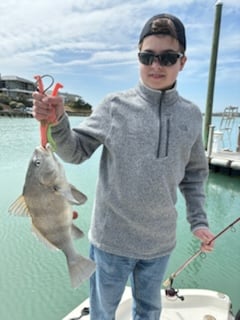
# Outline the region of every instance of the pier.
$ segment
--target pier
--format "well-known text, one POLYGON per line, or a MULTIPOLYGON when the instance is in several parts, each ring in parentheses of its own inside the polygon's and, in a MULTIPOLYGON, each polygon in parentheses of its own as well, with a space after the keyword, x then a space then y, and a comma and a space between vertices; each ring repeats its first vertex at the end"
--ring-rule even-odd
POLYGON ((238 128, 237 146, 236 151, 233 151, 228 148, 223 148, 223 138, 225 133, 229 140, 229 144, 230 144, 232 128, 236 118, 238 114, 238 108, 234 107, 227 107, 224 111, 220 125, 219 131, 216 131, 214 126, 210 124, 209 131, 209 136, 206 154, 207 159, 209 164, 209 168, 215 172, 221 172, 226 173, 229 175, 240 175, 240 125, 238 128))
POLYGON ((221 172, 225 173, 229 175, 239 175, 240 177, 240 152, 224 151, 216 152, 212 153, 210 157, 208 157, 209 169, 215 172, 221 172))
POLYGON ((0 110, 0 117, 11 117, 9 118, 15 117, 28 118, 32 117, 32 114, 30 112, 16 111, 4 110, 0 110))

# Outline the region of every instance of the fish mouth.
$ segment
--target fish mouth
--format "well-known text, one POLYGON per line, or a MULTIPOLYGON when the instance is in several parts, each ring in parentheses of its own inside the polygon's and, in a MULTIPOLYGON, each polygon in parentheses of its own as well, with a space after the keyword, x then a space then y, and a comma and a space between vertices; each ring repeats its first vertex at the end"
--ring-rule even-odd
POLYGON ((44 147, 41 145, 37 147, 36 146, 36 150, 41 151, 39 152, 43 152, 52 153, 53 151, 52 147, 50 143, 47 143, 45 147, 44 147))
POLYGON ((53 151, 51 146, 49 143, 44 147, 41 145, 36 147, 35 150, 35 154, 38 154, 44 156, 53 156, 53 151))
POLYGON ((47 143, 45 149, 49 151, 53 152, 53 149, 51 144, 49 143, 47 143))

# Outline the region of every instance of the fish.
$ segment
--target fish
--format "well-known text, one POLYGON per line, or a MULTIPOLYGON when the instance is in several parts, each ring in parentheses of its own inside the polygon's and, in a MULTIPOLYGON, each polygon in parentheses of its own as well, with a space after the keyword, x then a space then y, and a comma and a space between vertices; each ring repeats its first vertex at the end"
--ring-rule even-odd
POLYGON ((32 232, 48 247, 52 249, 60 250, 65 254, 70 278, 72 287, 77 288, 94 273, 96 265, 92 260, 84 257, 76 251, 73 240, 84 237, 83 231, 73 224, 73 214, 72 205, 80 205, 86 202, 87 197, 74 186, 68 182, 66 176, 63 165, 59 162, 49 143, 45 147, 39 146, 35 148, 29 163, 26 175, 22 194, 9 208, 9 213, 14 215, 27 217, 31 218, 32 226, 32 232))

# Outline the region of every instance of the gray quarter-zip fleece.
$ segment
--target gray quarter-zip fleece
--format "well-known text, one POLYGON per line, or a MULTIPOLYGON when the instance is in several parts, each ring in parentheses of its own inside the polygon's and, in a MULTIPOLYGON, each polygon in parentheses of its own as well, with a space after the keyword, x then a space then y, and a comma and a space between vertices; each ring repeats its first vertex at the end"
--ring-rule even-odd
POLYGON ((206 215, 204 209, 204 182, 208 173, 206 158, 202 142, 202 116, 199 109, 195 105, 179 96, 176 88, 162 92, 147 88, 140 82, 136 87, 127 91, 109 95, 79 127, 71 130, 66 114, 59 123, 52 128, 52 135, 57 145, 57 152, 64 161, 75 163, 80 163, 90 157, 99 146, 103 145, 95 200, 91 225, 89 233, 90 242, 101 249, 114 254, 141 259, 149 259, 169 254, 175 246, 177 213, 175 208, 178 186, 186 199, 187 217, 192 231, 198 228, 208 226, 206 215))

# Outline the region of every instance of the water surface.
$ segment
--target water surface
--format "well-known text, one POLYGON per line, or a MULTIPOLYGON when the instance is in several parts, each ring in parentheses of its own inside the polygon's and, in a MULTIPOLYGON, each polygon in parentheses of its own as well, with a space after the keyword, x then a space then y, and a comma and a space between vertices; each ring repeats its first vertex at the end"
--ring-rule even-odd
MULTIPOLYGON (((0 262, 0 315, 3 320, 59 320, 84 299, 88 294, 88 283, 75 290, 71 288, 64 255, 60 252, 50 251, 32 235, 30 222, 28 218, 15 217, 8 214, 8 206, 21 194, 28 163, 35 146, 39 145, 39 127, 37 122, 33 119, 0 118, 0 140, 1 144, 0 159, 0 247, 1 251, 0 262)), ((205 288, 222 291, 229 295, 233 303, 235 313, 240 307, 240 223, 234 232, 229 231, 216 241, 215 251, 204 259, 198 258, 176 278, 174 285, 178 288, 205 288)), ((238 177, 230 177, 214 173, 209 176, 206 188, 207 194, 206 208, 209 215, 209 221, 213 232, 217 233, 240 215, 240 204, 239 200, 240 188, 240 181, 238 177)), ((87 233, 89 226, 98 168, 100 149, 90 160, 80 166, 64 164, 68 179, 89 197, 87 203, 77 209, 79 214, 76 224, 87 233)), ((178 242, 169 264, 167 275, 173 272, 199 248, 199 243, 192 235, 186 222, 184 201, 179 193, 177 206, 179 213, 177 236, 178 242)), ((77 250, 84 255, 88 255, 88 245, 87 236, 83 239, 75 242, 77 250)), ((72 124, 77 125, 82 118, 71 118, 72 124)))

